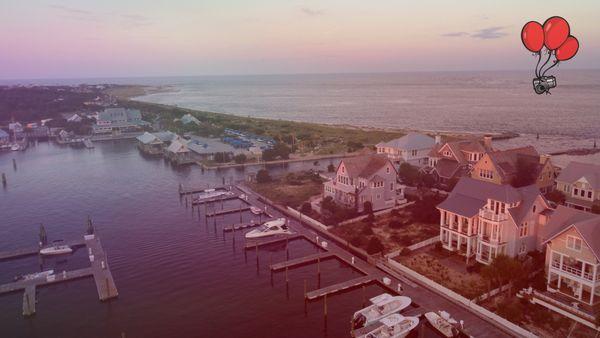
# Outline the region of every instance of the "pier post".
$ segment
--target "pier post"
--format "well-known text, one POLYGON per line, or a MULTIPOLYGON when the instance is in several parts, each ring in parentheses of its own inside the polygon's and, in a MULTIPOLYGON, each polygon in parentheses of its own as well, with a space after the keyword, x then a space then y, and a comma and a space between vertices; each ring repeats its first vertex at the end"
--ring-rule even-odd
POLYGON ((110 298, 110 290, 108 278, 105 278, 106 290, 106 295, 107 299, 110 298))
POLYGON ((363 285, 362 288, 362 306, 365 307, 366 301, 365 285, 363 285))
POLYGON ((5 187, 7 185, 7 181, 6 174, 4 173, 2 173, 2 183, 5 187))
POLYGON ((328 313, 327 312, 327 294, 325 294, 324 297, 324 318, 326 321, 328 313))
POLYGON ((17 170, 17 166, 16 159, 13 158, 12 161, 13 165, 13 169, 16 171, 17 170))
POLYGON ((289 247, 288 245, 289 241, 289 237, 286 237, 286 260, 289 260, 289 247))
POLYGON ((288 268, 286 265, 285 272, 285 277, 286 283, 289 283, 288 272, 288 268))
POLYGON ((258 248, 258 243, 256 243, 255 249, 256 257, 257 268, 258 270, 259 263, 258 248))
POLYGON ((242 204, 240 200, 239 209, 239 213, 240 223, 242 223, 242 204))

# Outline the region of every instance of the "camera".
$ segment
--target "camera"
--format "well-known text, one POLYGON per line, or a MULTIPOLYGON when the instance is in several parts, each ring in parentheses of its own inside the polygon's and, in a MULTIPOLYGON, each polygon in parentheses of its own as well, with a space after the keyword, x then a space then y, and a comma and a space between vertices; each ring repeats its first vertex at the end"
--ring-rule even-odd
POLYGON ((534 90, 537 94, 550 93, 549 90, 557 86, 556 79, 554 76, 540 76, 542 77, 534 78, 533 81, 533 86, 534 90))

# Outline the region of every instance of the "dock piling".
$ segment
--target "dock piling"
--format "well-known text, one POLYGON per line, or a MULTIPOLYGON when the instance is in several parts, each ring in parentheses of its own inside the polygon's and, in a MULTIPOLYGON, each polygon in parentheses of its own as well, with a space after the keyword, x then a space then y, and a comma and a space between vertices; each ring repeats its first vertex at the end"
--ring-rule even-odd
POLYGON ((13 158, 12 161, 13 165, 13 169, 16 171, 17 170, 17 166, 16 159, 13 158))
POLYGON ((5 187, 7 185, 7 181, 6 174, 4 173, 2 173, 2 182, 5 187))

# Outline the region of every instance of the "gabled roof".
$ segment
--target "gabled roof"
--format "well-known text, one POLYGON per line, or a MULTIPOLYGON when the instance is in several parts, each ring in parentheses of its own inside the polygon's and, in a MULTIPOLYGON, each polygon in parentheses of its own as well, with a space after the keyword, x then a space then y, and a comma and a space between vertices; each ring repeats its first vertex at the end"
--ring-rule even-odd
POLYGON ((143 132, 145 133, 135 138, 138 140, 138 141, 144 144, 157 143, 162 143, 162 141, 154 135, 148 132, 143 132))
POLYGON ((400 149, 406 150, 423 149, 428 149, 432 148, 435 144, 435 140, 431 137, 423 134, 417 133, 410 133, 402 137, 386 142, 381 142, 376 146, 382 146, 400 149))
POLYGON ((429 154, 430 157, 441 157, 440 153, 441 149, 445 146, 449 147, 453 153, 456 159, 459 163, 464 164, 468 162, 463 156, 463 152, 473 152, 482 153, 495 150, 490 147, 486 147, 482 139, 470 139, 469 140, 465 140, 449 142, 441 144, 436 144, 432 149, 429 154))
POLYGON ((575 228, 592 251, 596 257, 596 258, 600 260, 600 215, 590 213, 566 207, 560 205, 553 214, 546 226, 543 238, 547 238, 544 243, 552 240, 570 228, 575 228))
POLYGON ((573 183, 584 177, 590 185, 594 190, 600 189, 600 165, 586 163, 576 162, 570 162, 561 172, 556 181, 560 181, 569 183, 573 183))
POLYGON ((521 220, 525 216, 535 200, 541 194, 538 188, 534 185, 519 188, 515 188, 507 184, 501 185, 478 180, 468 177, 462 177, 458 182, 446 200, 439 204, 438 208, 467 217, 475 216, 482 207, 487 203, 487 198, 506 203, 520 203, 519 206, 507 209, 518 226, 521 220))
POLYGON ((526 164, 530 164, 532 167, 535 166, 536 174, 536 178, 539 174, 539 171, 543 168, 543 164, 540 164, 540 157, 534 146, 525 146, 527 147, 516 148, 505 150, 492 151, 487 153, 490 159, 496 167, 501 178, 504 179, 516 174, 518 170, 518 165, 521 161, 526 164))
POLYGON ((171 143, 167 149, 168 152, 175 153, 182 153, 189 152, 187 145, 180 140, 178 138, 171 143))
POLYGON ((438 160, 434 168, 438 175, 438 176, 449 179, 455 176, 457 172, 462 166, 460 163, 449 159, 443 158, 438 160))
POLYGON ((170 131, 164 131, 160 132, 157 132, 153 134, 162 141, 165 142, 170 142, 179 137, 178 135, 170 131))
POLYGON ((196 124, 200 124, 200 121, 195 117, 188 113, 189 114, 185 114, 180 120, 183 124, 187 124, 192 123, 192 122, 196 124))
POLYGON ((369 155, 366 155, 349 158, 346 158, 341 161, 340 165, 343 163, 349 176, 352 177, 360 177, 364 178, 369 179, 378 171, 382 168, 389 164, 391 166, 392 170, 396 171, 393 165, 388 158, 384 155, 378 155, 373 154, 369 155))

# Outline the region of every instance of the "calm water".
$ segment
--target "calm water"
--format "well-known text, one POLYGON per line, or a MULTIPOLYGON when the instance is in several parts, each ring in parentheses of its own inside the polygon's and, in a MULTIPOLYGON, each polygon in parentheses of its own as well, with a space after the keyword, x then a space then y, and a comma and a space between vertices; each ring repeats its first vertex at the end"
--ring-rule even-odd
MULTIPOLYGON (((286 290, 284 274, 275 274, 272 285, 267 264, 285 259, 285 249, 281 247, 259 250, 259 267, 253 250, 244 255, 242 233, 234 242, 231 234, 223 235, 221 225, 240 221, 237 214, 217 219, 216 231, 212 222, 206 224, 180 202, 177 192, 179 182, 209 183, 213 186, 221 182, 221 177, 240 179, 249 171, 230 170, 204 173, 197 167, 174 169, 162 160, 142 158, 131 141, 97 143, 94 150, 63 148, 45 142, 20 153, 0 153, 0 172, 7 172, 8 186, 0 191, 0 251, 36 245, 38 224, 44 222, 50 239, 73 239, 84 234, 86 215, 91 215, 106 252, 120 294, 117 300, 102 303, 98 300, 94 282, 89 278, 38 289, 37 314, 31 318, 22 318, 22 293, 0 296, 0 337, 120 337, 122 331, 129 337, 344 337, 348 335, 350 315, 361 305, 363 296, 360 290, 332 297, 328 302, 329 318, 325 329, 322 302, 309 303, 308 314, 304 315, 303 284, 306 278, 310 289, 317 288, 316 266, 312 265, 290 271, 289 290, 286 290), (12 158, 17 159, 17 169, 13 169, 12 158)), ((72 256, 39 261, 37 257, 0 262, 0 283, 9 282, 16 275, 52 268, 61 271, 88 266, 85 250, 80 249, 72 256)), ((321 287, 358 276, 351 268, 331 260, 322 263, 321 287)), ((291 259, 316 252, 312 244, 302 241, 290 242, 291 259)), ((367 288, 366 297, 382 292, 377 286, 367 288)), ((312 167, 313 163, 289 165, 291 170, 312 167)), ((244 221, 250 221, 252 214, 243 214, 244 221)), ((232 201, 226 208, 239 205, 232 201)), ((329 165, 322 160, 321 167, 329 165)))
POLYGON ((145 101, 177 105, 185 107, 248 116, 337 124, 349 124, 361 126, 468 132, 497 132, 510 131, 522 134, 521 138, 502 143, 504 147, 532 144, 544 152, 580 147, 591 147, 595 138, 600 140, 600 71, 577 71, 562 69, 555 72, 559 86, 552 90, 552 95, 535 95, 531 83, 532 76, 526 72, 450 72, 374 74, 250 76, 238 77, 205 77, 173 79, 163 79, 161 84, 172 84, 176 91, 149 95, 138 99, 145 101))

